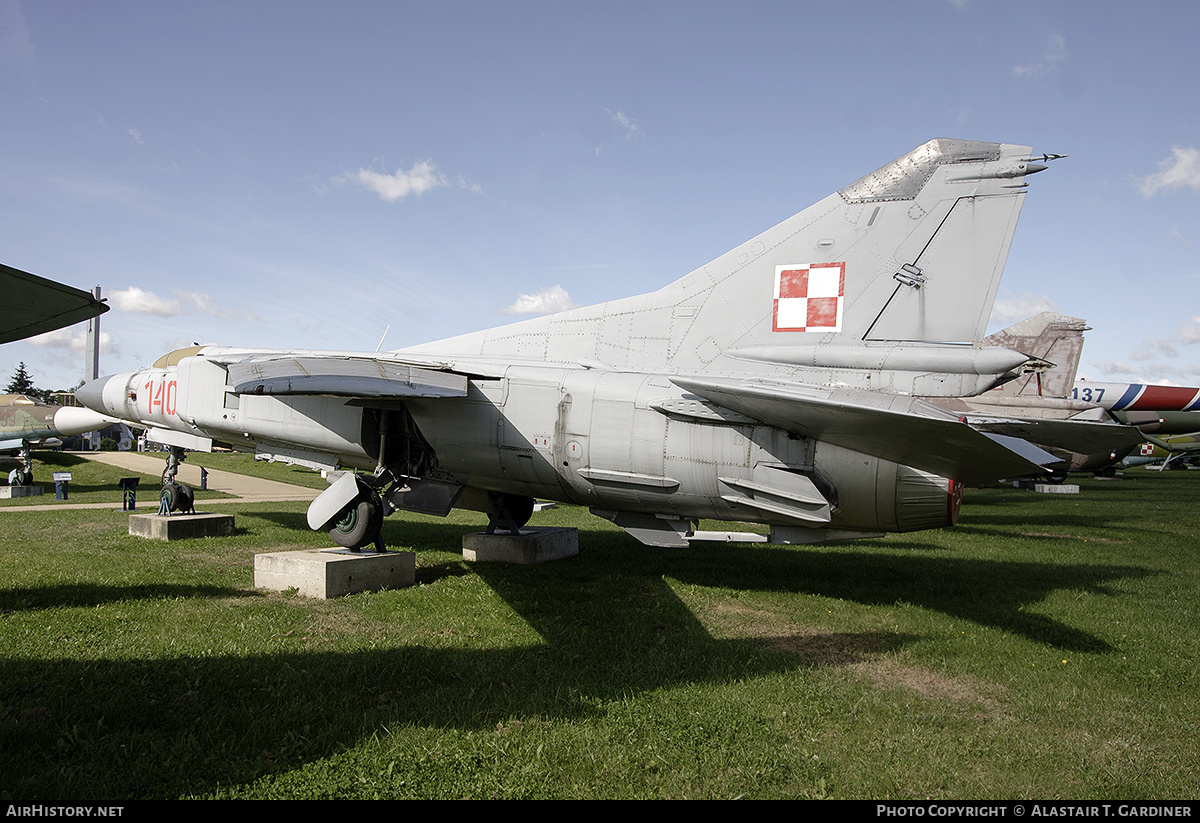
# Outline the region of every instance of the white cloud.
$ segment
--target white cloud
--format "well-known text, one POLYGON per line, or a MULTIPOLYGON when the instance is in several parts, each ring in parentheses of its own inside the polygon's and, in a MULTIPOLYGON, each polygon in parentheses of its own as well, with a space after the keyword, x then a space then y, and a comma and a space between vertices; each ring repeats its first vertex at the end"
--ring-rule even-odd
POLYGON ((1139 189, 1144 197, 1148 199, 1161 191, 1167 191, 1184 188, 1200 191, 1200 152, 1197 148, 1174 146, 1171 157, 1159 162, 1159 172, 1140 178, 1136 178, 1139 189))
POLYGON ((110 303, 119 310, 134 313, 147 314, 165 317, 175 316, 181 313, 181 306, 179 300, 160 297, 152 292, 145 291, 135 286, 108 293, 107 297, 110 303))
POLYGON ((1005 327, 1043 312, 1059 312, 1058 308, 1047 295, 1038 296, 1028 293, 1017 296, 1012 295, 1004 290, 1001 295, 995 301, 989 322, 989 326, 1005 327))
MULTIPOLYGON (((29 338, 23 342, 38 348, 36 373, 38 385, 42 388, 58 389, 74 385, 84 376, 89 336, 86 323, 73 326, 29 338)), ((102 324, 100 347, 102 362, 110 362, 121 355, 120 347, 112 337, 104 331, 102 324)))
POLYGON ((1089 365, 1098 370, 1103 379, 1116 377, 1131 382, 1200 386, 1200 364, 1189 362, 1181 355, 1181 347, 1200 343, 1200 316, 1192 318, 1173 333, 1142 341, 1130 353, 1126 361, 1108 359, 1090 360, 1089 365))
POLYGON ((1160 338, 1142 342, 1131 354, 1132 359, 1139 362, 1157 359, 1161 357, 1177 357, 1178 353, 1172 342, 1165 338, 1160 338))
MULTIPOLYGON (((26 342, 35 346, 51 349, 65 350, 79 360, 86 355, 89 335, 85 324, 78 325, 56 330, 29 338, 26 342)), ((101 328, 100 341, 101 350, 107 354, 116 351, 112 348, 111 337, 101 328)))
POLYGON ((236 310, 230 309, 218 303, 206 294, 199 292, 184 292, 176 291, 177 297, 194 308, 197 312, 226 320, 261 322, 261 318, 247 310, 236 310))
POLYGON ((1102 377, 1107 379, 1118 378, 1126 382, 1130 382, 1163 385, 1178 385, 1195 386, 1200 384, 1200 365, 1187 365, 1179 366, 1154 363, 1136 366, 1126 362, 1111 360, 1090 360, 1089 365, 1097 369, 1102 377))
POLYGON ((171 317, 187 313, 203 314, 225 320, 261 322, 261 318, 246 309, 232 309, 216 301, 205 293, 176 291, 174 298, 166 298, 134 286, 124 289, 111 292, 106 295, 110 303, 118 310, 132 313, 147 314, 163 317, 171 317))
POLYGON ((139 130, 131 127, 126 130, 127 134, 136 145, 143 146, 146 144, 139 130))
POLYGON ((458 175, 457 180, 458 188, 470 191, 477 194, 482 193, 482 186, 478 183, 469 180, 462 175, 458 175))
POLYGON ((1053 35, 1045 49, 1039 58, 1027 64, 1014 66, 1013 71, 1016 75, 1023 77, 1037 77, 1048 73, 1058 66, 1065 58, 1065 37, 1061 35, 1053 35))
POLYGON ((448 183, 445 177, 439 173, 431 160, 424 160, 414 164, 409 170, 397 169, 393 174, 385 174, 369 169, 362 169, 342 176, 339 180, 352 183, 377 194, 383 201, 392 202, 404 199, 411 195, 419 196, 435 188, 447 187, 448 183))
POLYGON ((608 109, 605 109, 614 123, 621 127, 626 133, 627 137, 631 138, 637 136, 641 133, 641 126, 634 121, 620 110, 614 112, 608 109))
POLYGON ((503 314, 543 314, 559 312, 575 308, 578 306, 561 286, 556 285, 533 294, 521 294, 513 305, 500 310, 503 314))
POLYGON ((1200 316, 1192 318, 1190 323, 1185 325, 1173 334, 1161 336, 1141 343, 1131 356, 1134 360, 1143 361, 1152 360, 1162 357, 1178 357, 1177 346, 1200 343, 1200 316))

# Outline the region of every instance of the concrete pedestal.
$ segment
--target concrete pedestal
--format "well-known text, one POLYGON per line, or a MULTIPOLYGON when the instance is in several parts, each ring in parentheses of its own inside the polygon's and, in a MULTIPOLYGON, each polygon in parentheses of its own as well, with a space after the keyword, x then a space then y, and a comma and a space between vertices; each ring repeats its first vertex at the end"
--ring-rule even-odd
POLYGON ((1046 484, 1035 484, 1033 488, 1035 492, 1046 494, 1080 494, 1080 486, 1076 484, 1046 484))
POLYGON ((182 514, 167 516, 152 514, 131 514, 129 518, 129 535, 169 541, 173 540, 206 537, 220 537, 232 535, 234 530, 234 516, 226 514, 182 514))
POLYGON ((415 553, 396 551, 381 553, 358 553, 335 549, 311 549, 307 550, 257 554, 254 563, 254 587, 276 591, 297 590, 300 595, 318 599, 326 599, 367 591, 409 587, 415 582, 415 553))
POLYGON ((573 528, 532 528, 521 530, 520 534, 497 533, 493 534, 481 533, 468 534, 463 537, 463 558, 469 562, 500 562, 513 564, 530 565, 579 555, 577 530, 573 528))
POLYGON ((8 499, 37 496, 43 495, 43 488, 39 485, 32 485, 30 486, 0 486, 0 499, 8 499))

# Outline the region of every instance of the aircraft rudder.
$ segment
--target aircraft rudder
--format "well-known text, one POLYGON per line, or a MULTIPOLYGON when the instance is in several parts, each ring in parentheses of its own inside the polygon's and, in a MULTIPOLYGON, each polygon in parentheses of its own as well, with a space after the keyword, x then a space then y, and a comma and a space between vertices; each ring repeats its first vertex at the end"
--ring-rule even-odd
POLYGON ((1027 174, 1037 170, 1025 146, 942 139, 931 141, 836 192, 689 275, 677 284, 705 290, 707 322, 697 325, 717 340, 728 337, 727 349, 797 348, 833 343, 901 342, 978 343, 982 338, 1019 213, 1027 174), (737 334, 720 334, 720 324, 737 328, 737 334))

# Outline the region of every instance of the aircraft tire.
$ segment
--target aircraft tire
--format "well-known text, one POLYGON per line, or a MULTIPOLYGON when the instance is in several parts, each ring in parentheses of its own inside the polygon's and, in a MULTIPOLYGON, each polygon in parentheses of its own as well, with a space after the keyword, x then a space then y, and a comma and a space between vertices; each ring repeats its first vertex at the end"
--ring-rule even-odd
POLYGON ((177 497, 176 504, 179 512, 190 512, 194 511, 194 491, 188 484, 182 483, 176 483, 177 493, 177 497))
POLYGON ((328 534, 335 543, 343 548, 358 549, 373 542, 381 529, 383 517, 382 504, 377 494, 372 490, 367 490, 347 507, 328 530, 328 534))
POLYGON ((536 500, 531 497, 507 493, 499 493, 494 497, 493 504, 497 509, 505 507, 518 528, 523 527, 531 518, 536 500))
POLYGON ((194 504, 194 493, 189 485, 181 483, 171 482, 164 485, 161 492, 160 499, 164 501, 168 512, 189 512, 193 510, 194 504))
POLYGON ((175 506, 179 506, 179 489, 175 487, 175 483, 163 483, 161 492, 158 492, 158 499, 162 504, 157 511, 164 512, 176 511, 175 506))

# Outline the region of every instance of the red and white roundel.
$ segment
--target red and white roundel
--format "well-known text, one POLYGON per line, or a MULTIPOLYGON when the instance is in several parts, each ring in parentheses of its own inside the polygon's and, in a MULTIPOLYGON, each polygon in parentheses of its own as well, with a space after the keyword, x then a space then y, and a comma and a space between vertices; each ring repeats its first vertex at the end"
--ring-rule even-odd
POLYGON ((845 262, 786 265, 776 267, 774 290, 773 331, 829 333, 840 332, 843 312, 845 262))

